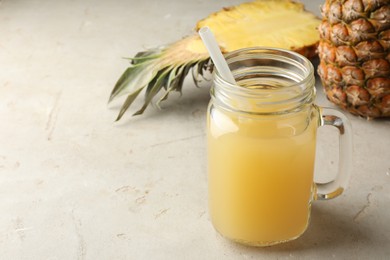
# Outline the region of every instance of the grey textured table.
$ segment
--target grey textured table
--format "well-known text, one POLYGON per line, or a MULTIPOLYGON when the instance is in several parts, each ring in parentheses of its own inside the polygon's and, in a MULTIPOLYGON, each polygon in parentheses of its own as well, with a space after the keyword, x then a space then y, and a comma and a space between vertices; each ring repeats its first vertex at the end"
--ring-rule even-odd
MULTIPOLYGON (((205 146, 205 114, 208 101, 208 87, 196 89, 190 79, 185 83, 183 97, 174 94, 164 105, 163 112, 150 107, 143 117, 132 118, 128 115, 118 124, 113 123, 119 104, 107 109, 106 103, 111 88, 127 64, 121 57, 134 55, 138 50, 174 41, 191 32, 197 20, 211 12, 241 1, 119 1, 97 1, 1 0, 0 6, 0 259, 289 259, 386 259, 390 253, 390 120, 369 121, 349 115, 354 131, 354 157, 353 174, 349 189, 340 197, 330 202, 314 202, 311 224, 305 234, 296 241, 268 248, 250 248, 234 244, 220 237, 212 228, 207 209, 207 184, 205 146)), ((317 178, 327 178, 327 174, 334 171, 337 159, 337 137, 334 131, 322 128, 319 135, 317 178)), ((318 81, 318 104, 332 106, 325 98, 318 81)), ((320 1, 305 1, 308 9, 318 13, 320 1)), ((138 100, 135 105, 140 106, 142 101, 138 100)))

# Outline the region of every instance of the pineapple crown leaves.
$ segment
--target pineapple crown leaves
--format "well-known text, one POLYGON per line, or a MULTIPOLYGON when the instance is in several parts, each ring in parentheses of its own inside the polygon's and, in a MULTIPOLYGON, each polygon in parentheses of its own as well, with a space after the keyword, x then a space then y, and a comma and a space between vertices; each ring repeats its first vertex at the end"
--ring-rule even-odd
POLYGON ((137 53, 134 58, 128 58, 133 66, 127 68, 121 76, 115 85, 110 95, 109 103, 117 97, 122 95, 135 93, 138 89, 143 88, 149 83, 149 81, 155 77, 157 73, 153 60, 161 54, 161 50, 157 49, 137 53))
POLYGON ((199 76, 203 76, 204 71, 209 68, 210 58, 196 59, 185 60, 185 56, 182 60, 174 59, 169 59, 169 49, 171 46, 157 48, 137 53, 133 58, 125 58, 131 61, 131 66, 125 70, 115 85, 112 91, 109 99, 109 103, 120 96, 127 95, 126 99, 122 106, 118 115, 116 121, 120 120, 125 113, 143 90, 145 90, 145 98, 143 106, 132 115, 141 115, 159 92, 164 88, 165 92, 156 103, 157 107, 160 108, 160 103, 168 98, 170 92, 176 91, 181 93, 184 80, 191 69, 193 69, 193 78, 196 86, 200 80, 199 76))

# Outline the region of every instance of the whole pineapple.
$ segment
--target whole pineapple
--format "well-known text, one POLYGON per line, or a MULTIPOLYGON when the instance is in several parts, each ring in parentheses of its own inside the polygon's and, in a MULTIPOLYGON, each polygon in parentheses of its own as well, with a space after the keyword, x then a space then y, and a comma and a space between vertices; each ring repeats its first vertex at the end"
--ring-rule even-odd
POLYGON ((322 8, 323 21, 319 27, 320 41, 318 50, 320 59, 318 70, 328 99, 342 108, 354 114, 369 118, 390 117, 390 0, 326 0, 322 8))

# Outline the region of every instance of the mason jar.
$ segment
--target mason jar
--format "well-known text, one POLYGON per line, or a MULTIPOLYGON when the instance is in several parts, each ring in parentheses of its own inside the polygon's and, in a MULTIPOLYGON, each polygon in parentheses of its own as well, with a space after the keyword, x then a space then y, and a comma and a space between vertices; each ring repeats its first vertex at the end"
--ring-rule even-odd
POLYGON ((327 200, 340 195, 346 187, 349 178, 352 152, 351 129, 350 124, 345 116, 336 110, 318 107, 314 103, 316 91, 313 66, 306 58, 292 51, 272 48, 246 48, 229 53, 226 58, 237 84, 230 84, 222 78, 218 71, 214 73, 211 99, 208 109, 208 174, 210 215, 215 229, 224 236, 240 243, 257 246, 267 246, 295 239, 305 231, 309 223, 311 203, 317 199, 327 200), (317 128, 324 125, 331 125, 337 128, 340 134, 339 173, 332 182, 319 184, 314 182, 314 170, 317 128))

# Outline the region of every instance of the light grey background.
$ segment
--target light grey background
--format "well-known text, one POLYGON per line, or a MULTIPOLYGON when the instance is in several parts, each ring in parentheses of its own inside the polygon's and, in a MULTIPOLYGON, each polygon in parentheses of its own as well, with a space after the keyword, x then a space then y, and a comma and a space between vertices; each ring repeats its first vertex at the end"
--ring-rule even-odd
MULTIPOLYGON (((183 97, 174 95, 163 105, 164 109, 149 108, 143 117, 131 118, 128 113, 120 123, 114 124, 120 102, 108 108, 106 104, 111 88, 128 63, 121 57, 134 55, 137 51, 174 41, 191 33, 196 21, 219 9, 243 1, 119 1, 88 0, 80 1, 18 0, 0 0, 0 259, 322 259, 386 259, 390 253, 390 152, 390 120, 369 121, 350 115, 354 131, 354 165, 350 187, 341 197, 329 202, 314 202, 311 225, 302 237, 293 242, 268 248, 250 248, 234 244, 220 237, 212 228, 207 209, 207 185, 205 147, 205 111, 209 99, 208 86, 197 90, 189 78, 185 83, 183 97)), ((319 135, 317 178, 328 179, 337 163, 337 133, 331 129, 321 129, 319 135)), ((317 82, 318 104, 332 106, 324 97, 320 83, 317 82)), ((319 4, 323 1, 304 1, 308 8, 319 15, 319 4)), ((141 98, 133 105, 142 106, 141 98)))

